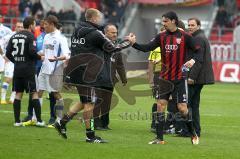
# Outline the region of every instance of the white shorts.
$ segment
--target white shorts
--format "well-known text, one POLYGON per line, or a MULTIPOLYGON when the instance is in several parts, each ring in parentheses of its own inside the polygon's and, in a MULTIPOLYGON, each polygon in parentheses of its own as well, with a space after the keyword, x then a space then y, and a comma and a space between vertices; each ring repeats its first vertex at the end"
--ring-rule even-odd
POLYGON ((5 60, 0 54, 0 72, 3 72, 4 70, 5 60))
POLYGON ((4 77, 11 78, 13 78, 14 66, 15 65, 11 62, 9 61, 5 63, 5 66, 4 77))
POLYGON ((38 77, 38 90, 42 90, 46 91, 50 93, 51 92, 60 92, 62 88, 63 84, 63 75, 53 75, 43 74, 41 71, 38 77))

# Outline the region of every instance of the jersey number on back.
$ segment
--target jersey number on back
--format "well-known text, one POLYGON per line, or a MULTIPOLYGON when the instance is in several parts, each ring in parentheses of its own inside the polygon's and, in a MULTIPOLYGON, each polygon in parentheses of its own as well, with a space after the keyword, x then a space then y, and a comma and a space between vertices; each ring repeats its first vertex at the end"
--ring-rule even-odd
POLYGON ((20 50, 20 55, 23 55, 25 42, 25 39, 13 39, 12 42, 13 42, 13 46, 15 50, 15 51, 12 52, 13 57, 14 56, 18 54, 19 52, 19 48, 20 48, 21 52, 20 50), (19 42, 21 44, 20 47, 19 47, 18 46, 19 42))

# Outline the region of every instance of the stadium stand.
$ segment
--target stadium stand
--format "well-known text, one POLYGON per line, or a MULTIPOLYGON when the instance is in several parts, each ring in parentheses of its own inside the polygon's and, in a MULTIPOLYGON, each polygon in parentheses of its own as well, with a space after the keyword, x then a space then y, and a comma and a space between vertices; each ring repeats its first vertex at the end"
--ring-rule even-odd
POLYGON ((18 15, 18 10, 17 8, 19 3, 19 0, 0 0, 0 5, 1 11, 0 11, 2 15, 5 15, 6 16, 9 12, 10 11, 14 9, 16 9, 15 12, 16 10, 17 17, 18 15))

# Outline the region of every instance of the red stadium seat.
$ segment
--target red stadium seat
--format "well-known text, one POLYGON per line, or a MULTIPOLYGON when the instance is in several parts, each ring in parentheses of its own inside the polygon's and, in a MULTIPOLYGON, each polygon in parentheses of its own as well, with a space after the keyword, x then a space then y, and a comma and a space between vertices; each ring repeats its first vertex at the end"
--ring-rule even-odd
POLYGON ((88 7, 90 8, 94 8, 97 9, 97 5, 96 2, 86 2, 88 7))
POLYGON ((213 34, 210 36, 210 40, 213 41, 218 41, 219 39, 217 34, 213 34))
POLYGON ((12 6, 17 5, 19 4, 19 0, 11 0, 11 3, 10 3, 12 6))
POLYGON ((5 21, 4 17, 3 15, 0 19, 1 19, 0 22, 0 23, 4 23, 5 21))
POLYGON ((1 13, 2 15, 6 15, 8 12, 8 6, 2 6, 1 9, 1 13))
POLYGON ((10 4, 10 0, 1 0, 1 4, 4 5, 10 4))
POLYGON ((237 8, 240 9, 240 0, 237 0, 237 8))
POLYGON ((4 23, 8 25, 8 26, 11 25, 11 19, 7 17, 5 17, 4 22, 4 23))
POLYGON ((233 33, 228 33, 224 34, 221 38, 222 41, 228 42, 232 42, 233 40, 233 33))
POLYGON ((18 18, 13 18, 12 20, 12 24, 16 24, 18 22, 18 18))
POLYGON ((11 29, 15 31, 15 25, 13 25, 11 29))

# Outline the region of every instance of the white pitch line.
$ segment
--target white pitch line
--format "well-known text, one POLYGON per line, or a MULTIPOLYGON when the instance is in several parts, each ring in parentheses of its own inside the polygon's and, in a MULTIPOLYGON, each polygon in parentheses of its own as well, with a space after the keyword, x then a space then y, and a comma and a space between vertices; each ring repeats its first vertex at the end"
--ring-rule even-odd
MULTIPOLYGON (((233 128, 240 128, 239 125, 233 125, 229 126, 218 124, 220 125, 213 124, 215 125, 209 124, 204 124, 201 126, 206 127, 218 127, 233 128)), ((118 118, 120 119, 112 119, 110 120, 117 121, 132 122, 148 122, 152 121, 150 119, 144 120, 130 120, 122 119, 118 118)), ((0 109, 0 113, 13 114, 13 111, 1 110, 0 109)), ((49 115, 49 112, 42 112, 42 115, 46 116, 49 115)), ((215 115, 213 114, 205 114, 205 116, 213 116, 215 115)), ((21 114, 27 114, 27 112, 21 112, 21 114)), ((218 114, 217 114, 215 116, 223 116, 218 114)))
MULTIPOLYGON (((1 110, 0 109, 0 113, 11 114, 13 114, 13 111, 1 110)), ((41 114, 45 115, 50 113, 48 112, 42 112, 41 114)), ((21 114, 27 114, 27 112, 21 112, 21 114)))
MULTIPOLYGON (((217 114, 201 114, 201 116, 211 116, 218 117, 222 117, 225 115, 217 114)), ((13 111, 4 110, 0 110, 0 113, 13 114, 13 111)), ((112 114, 119 115, 124 115, 122 116, 126 115, 122 113, 126 113, 124 112, 121 113, 117 114, 118 113, 114 113, 112 114)), ((144 118, 145 116, 145 114, 140 114, 139 118, 144 118)), ((45 114, 43 115, 48 114, 49 114, 49 112, 42 112, 42 114, 45 114)), ((134 111, 133 113, 130 113, 126 116, 134 115, 134 111)), ((21 114, 27 114, 27 112, 21 112, 21 114)), ((147 112, 142 112, 145 113, 147 112)))

